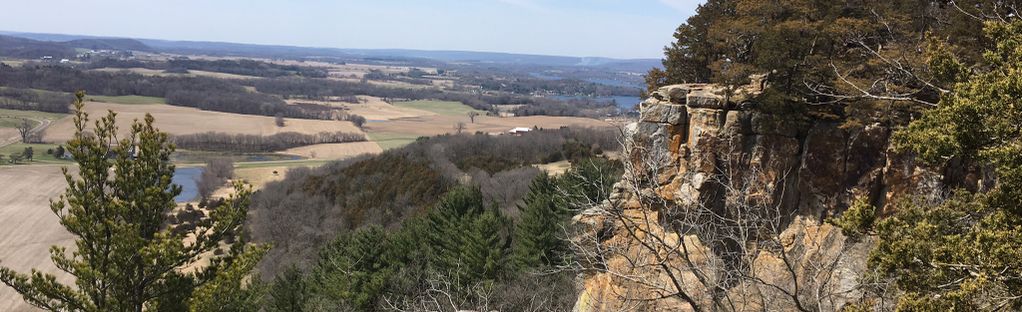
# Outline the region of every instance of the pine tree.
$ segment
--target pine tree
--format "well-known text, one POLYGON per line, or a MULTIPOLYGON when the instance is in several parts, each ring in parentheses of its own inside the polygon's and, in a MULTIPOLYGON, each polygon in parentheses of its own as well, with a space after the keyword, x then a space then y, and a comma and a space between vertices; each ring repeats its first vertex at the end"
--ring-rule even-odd
POLYGON ((504 272, 507 260, 508 235, 506 227, 511 222, 505 218, 495 209, 488 209, 473 219, 464 235, 461 253, 462 273, 468 277, 465 281, 482 281, 495 280, 504 272))
POLYGON ((301 271, 295 267, 291 267, 278 275, 274 280, 268 291, 268 296, 265 309, 270 312, 297 312, 306 311, 303 307, 304 303, 308 300, 309 291, 304 277, 301 271))
POLYGON ((566 250, 564 241, 561 239, 565 216, 562 207, 558 207, 555 202, 556 189, 554 180, 545 173, 535 178, 530 185, 530 189, 519 208, 522 212, 522 217, 515 229, 512 251, 512 259, 517 270, 523 270, 548 265, 556 265, 561 263, 561 258, 566 250))
POLYGON ((197 294, 192 292, 196 287, 220 279, 236 265, 257 261, 259 248, 244 248, 243 240, 236 239, 229 254, 212 259, 214 264, 193 272, 183 268, 195 267, 200 258, 219 248, 226 235, 242 232, 250 191, 236 184, 237 193, 223 204, 211 210, 208 219, 198 224, 198 229, 187 244, 184 234, 176 234, 164 226, 167 213, 176 206, 173 198, 180 193, 180 187, 170 183, 174 168, 169 156, 174 150, 166 135, 153 127, 154 117, 147 115, 142 122, 135 121, 127 138, 117 140, 114 112, 97 121, 91 134, 85 130, 89 119, 83 108, 84 92, 78 92, 74 103, 76 134, 66 145, 80 168, 78 175, 72 175, 65 167, 64 174, 69 186, 63 196, 51 202, 51 210, 59 217, 59 222, 75 239, 75 252, 57 246, 51 247, 51 257, 56 267, 75 277, 74 285, 61 284, 53 275, 33 270, 31 274, 19 273, 5 267, 0 269, 0 281, 18 291, 28 303, 49 311, 130 311, 182 309, 190 298, 210 289, 200 287, 197 294))
POLYGON ((311 276, 311 290, 314 295, 342 305, 348 306, 361 310, 366 310, 374 306, 387 285, 388 280, 394 271, 392 265, 385 260, 385 253, 389 247, 387 234, 380 228, 376 226, 371 226, 349 234, 343 235, 322 251, 318 262, 311 276))
POLYGON ((266 246, 255 246, 251 245, 242 247, 250 249, 231 259, 229 264, 222 261, 213 265, 225 267, 216 272, 214 278, 198 287, 194 292, 188 303, 189 312, 238 312, 257 311, 264 306, 264 295, 267 290, 265 286, 258 282, 258 277, 251 278, 252 282, 247 282, 247 279, 268 249, 266 246))
POLYGON ((481 280, 494 279, 502 271, 509 242, 509 221, 505 218, 493 207, 485 207, 480 189, 462 187, 453 190, 446 194, 427 216, 423 234, 430 251, 429 267, 435 271, 446 274, 450 273, 461 283, 467 285, 481 280))

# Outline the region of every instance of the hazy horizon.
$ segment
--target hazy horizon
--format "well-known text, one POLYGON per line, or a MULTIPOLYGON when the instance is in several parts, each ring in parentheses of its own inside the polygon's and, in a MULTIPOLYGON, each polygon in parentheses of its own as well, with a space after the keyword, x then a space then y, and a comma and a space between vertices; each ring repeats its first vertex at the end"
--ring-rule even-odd
POLYGON ((442 0, 423 3, 404 0, 380 0, 371 2, 310 0, 279 2, 265 0, 245 1, 237 0, 215 1, 190 0, 141 4, 127 0, 100 0, 87 3, 67 0, 5 4, 9 18, 0 20, 0 29, 5 31, 188 41, 205 41, 294 46, 360 49, 404 49, 492 52, 586 57, 635 58, 661 58, 663 46, 672 41, 673 30, 692 13, 701 0, 592 0, 583 2, 566 0, 484 0, 473 2, 442 0))

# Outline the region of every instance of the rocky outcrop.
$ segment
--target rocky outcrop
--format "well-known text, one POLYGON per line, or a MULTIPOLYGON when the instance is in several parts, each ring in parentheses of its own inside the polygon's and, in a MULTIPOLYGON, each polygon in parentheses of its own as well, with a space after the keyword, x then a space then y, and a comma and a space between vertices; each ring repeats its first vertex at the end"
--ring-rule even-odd
POLYGON ((924 198, 942 192, 942 174, 919 166, 910 155, 895 153, 890 146, 892 129, 880 124, 844 128, 841 121, 771 114, 758 108, 755 101, 765 87, 765 76, 753 76, 751 84, 732 89, 710 84, 687 84, 662 87, 640 105, 640 120, 628 127, 628 172, 617 187, 611 201, 577 216, 575 220, 592 235, 591 248, 603 264, 594 266, 582 278, 583 289, 576 311, 598 311, 624 309, 652 311, 690 310, 693 304, 710 305, 720 297, 728 297, 730 310, 836 310, 859 295, 856 289, 872 242, 868 239, 851 240, 823 220, 846 210, 856 198, 864 198, 889 213, 888 203, 904 198, 924 198), (736 228, 744 221, 733 221, 751 213, 777 227, 773 232, 757 230, 741 242, 720 243, 719 228, 705 230, 693 214, 704 213, 736 228), (648 241, 661 242, 666 248, 647 248, 648 241), (750 254, 735 256, 736 248, 750 254), (720 273, 738 271, 738 277, 720 273), (712 266, 711 275, 700 271, 712 266))

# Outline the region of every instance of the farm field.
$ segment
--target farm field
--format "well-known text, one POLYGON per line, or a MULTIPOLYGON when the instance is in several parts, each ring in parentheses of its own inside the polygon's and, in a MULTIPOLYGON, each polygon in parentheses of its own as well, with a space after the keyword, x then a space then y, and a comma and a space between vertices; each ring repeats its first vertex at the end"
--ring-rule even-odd
POLYGON ((4 123, 3 119, 18 119, 22 118, 37 119, 35 120, 42 119, 56 120, 62 118, 67 114, 52 113, 37 111, 16 110, 8 109, 0 109, 0 126, 4 123))
POLYGON ((381 148, 377 143, 371 142, 353 142, 349 143, 321 144, 293 148, 284 151, 281 153, 299 156, 310 159, 317 159, 332 160, 343 159, 365 154, 374 154, 382 152, 381 148))
POLYGON ((418 101, 395 102, 394 105, 398 107, 428 111, 439 115, 450 116, 467 116, 468 112, 475 111, 481 115, 485 115, 485 111, 479 111, 472 108, 459 102, 430 100, 416 100, 418 101))
POLYGON ((12 110, 6 109, 0 109, 0 147, 21 141, 20 134, 16 127, 22 123, 24 119, 28 119, 34 129, 39 129, 44 128, 53 122, 66 116, 62 114, 33 111, 12 110))
POLYGON ((139 68, 99 68, 92 71, 109 72, 117 72, 126 71, 142 75, 151 76, 201 76, 225 79, 247 79, 258 78, 258 77, 225 73, 196 70, 189 70, 188 73, 167 73, 162 70, 157 69, 139 68))
POLYGON ((415 141, 420 135, 408 132, 371 131, 366 133, 369 140, 375 143, 383 150, 387 150, 400 147, 415 141))
MULTIPOLYGON (((359 129, 348 122, 320 120, 288 119, 285 127, 276 127, 273 117, 206 111, 195 108, 156 104, 134 105, 88 102, 84 107, 92 119, 106 115, 107 109, 117 112, 117 120, 121 133, 125 134, 130 130, 129 124, 135 119, 142 120, 147 112, 156 118, 156 126, 161 130, 173 135, 193 134, 207 132, 219 132, 237 134, 270 135, 283 132, 294 132, 312 134, 323 132, 335 132, 362 133, 359 129)), ((68 140, 74 132, 73 121, 68 117, 55 123, 47 129, 43 138, 46 142, 62 142, 68 140)))
POLYGON ((0 155, 6 160, 8 156, 14 153, 22 153, 26 147, 33 147, 33 160, 30 162, 26 161, 21 164, 72 164, 72 161, 54 158, 53 155, 47 155, 46 151, 49 149, 55 149, 58 144, 33 144, 15 143, 0 147, 0 155))
MULTIPOLYGON (((29 272, 33 267, 48 273, 56 273, 60 271, 51 263, 49 256, 49 248, 53 245, 72 247, 72 237, 59 225, 57 217, 49 210, 48 200, 59 196, 64 190, 66 184, 59 166, 0 166, 0 181, 3 181, 4 191, 0 193, 0 220, 4 221, 4 226, 0 226, 0 262, 20 272, 29 272)), ((20 296, 8 287, 0 287, 0 311, 34 311, 20 296)), ((58 274, 58 281, 70 283, 71 279, 68 274, 58 274)))
POLYGON ((426 116, 435 114, 436 113, 425 110, 413 108, 396 106, 386 102, 379 98, 367 96, 357 96, 362 102, 357 104, 337 101, 293 100, 287 100, 288 104, 305 103, 310 103, 332 107, 345 109, 349 113, 362 116, 371 121, 391 120, 401 118, 426 116))
POLYGON ((420 136, 429 136, 456 133, 455 125, 459 123, 465 123, 464 133, 482 132, 487 133, 503 133, 513 128, 518 127, 556 129, 564 126, 573 127, 612 127, 613 125, 607 122, 595 119, 575 117, 537 116, 509 117, 505 118, 488 116, 476 116, 475 123, 471 123, 468 117, 463 115, 439 115, 431 116, 399 119, 386 122, 368 123, 364 129, 373 141, 389 140, 399 138, 411 141, 420 136))
POLYGON ((109 96, 87 95, 86 98, 87 101, 100 102, 116 104, 125 104, 129 105, 146 104, 166 104, 166 99, 159 97, 153 97, 129 95, 130 96, 109 96))

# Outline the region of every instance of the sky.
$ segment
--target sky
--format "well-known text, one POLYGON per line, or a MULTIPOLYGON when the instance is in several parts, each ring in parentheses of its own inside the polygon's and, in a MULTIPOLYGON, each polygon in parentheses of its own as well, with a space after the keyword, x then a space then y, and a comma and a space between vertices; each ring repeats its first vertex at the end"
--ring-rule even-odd
POLYGON ((88 35, 176 40, 209 41, 342 48, 396 48, 434 50, 461 50, 575 56, 594 56, 620 58, 662 58, 662 48, 671 41, 674 29, 691 15, 702 0, 92 0, 4 0, 0 30, 8 31, 88 35))

